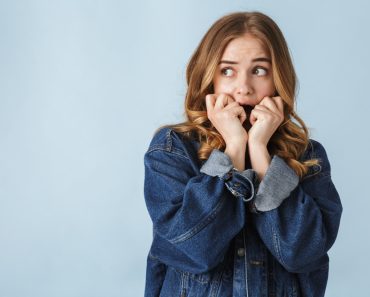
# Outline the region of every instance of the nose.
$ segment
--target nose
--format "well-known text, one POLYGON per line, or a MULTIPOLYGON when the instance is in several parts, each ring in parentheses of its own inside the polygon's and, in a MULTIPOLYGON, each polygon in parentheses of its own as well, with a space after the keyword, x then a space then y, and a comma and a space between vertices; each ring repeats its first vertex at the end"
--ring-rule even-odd
MULTIPOLYGON (((243 99, 244 98, 252 94, 252 89, 250 79, 249 79, 247 74, 240 74, 240 75, 236 83, 236 94, 243 99)), ((243 101, 245 101, 244 99, 243 101)))

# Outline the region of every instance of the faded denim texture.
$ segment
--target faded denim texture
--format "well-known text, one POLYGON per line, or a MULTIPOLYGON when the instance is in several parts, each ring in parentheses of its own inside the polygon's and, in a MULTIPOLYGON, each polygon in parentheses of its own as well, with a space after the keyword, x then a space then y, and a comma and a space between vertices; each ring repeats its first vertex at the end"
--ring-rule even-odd
POLYGON ((145 296, 282 296, 324 296, 328 276, 329 262, 328 251, 335 241, 339 227, 342 210, 341 202, 330 175, 330 165, 324 147, 318 142, 311 139, 310 144, 302 159, 320 158, 320 166, 314 167, 306 177, 300 181, 294 171, 279 156, 274 156, 263 180, 259 183, 256 172, 250 168, 240 172, 234 169, 230 157, 218 150, 213 150, 207 161, 201 162, 197 157, 198 142, 184 137, 168 128, 163 128, 154 136, 144 157, 145 172, 144 189, 145 202, 153 224, 153 240, 147 260, 145 296))

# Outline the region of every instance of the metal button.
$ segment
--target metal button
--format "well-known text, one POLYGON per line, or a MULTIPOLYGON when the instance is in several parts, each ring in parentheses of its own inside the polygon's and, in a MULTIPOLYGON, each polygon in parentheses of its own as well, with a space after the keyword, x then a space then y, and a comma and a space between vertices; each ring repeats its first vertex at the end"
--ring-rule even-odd
POLYGON ((243 257, 245 253, 245 249, 243 248, 239 248, 237 251, 237 253, 239 257, 243 257))
POLYGON ((260 260, 250 260, 250 264, 253 265, 260 266, 264 266, 264 261, 260 260))

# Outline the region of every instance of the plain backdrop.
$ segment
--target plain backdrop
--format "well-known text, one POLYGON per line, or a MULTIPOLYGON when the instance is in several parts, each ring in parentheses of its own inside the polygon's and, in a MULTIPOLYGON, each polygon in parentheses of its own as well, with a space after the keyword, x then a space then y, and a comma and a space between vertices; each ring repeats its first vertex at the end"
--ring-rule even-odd
POLYGON ((369 2, 357 0, 347 1, 321 0, 305 1, 217 1, 213 0, 153 1, 76 0, 54 1, 0 0, 0 297, 95 297, 142 296, 144 291, 146 260, 152 237, 151 221, 145 205, 143 193, 144 168, 143 157, 155 129, 161 125, 184 120, 183 105, 186 89, 185 76, 186 64, 202 37, 215 20, 227 13, 242 10, 257 10, 271 16, 281 28, 287 40, 299 80, 298 113, 310 129, 312 138, 321 142, 326 149, 332 166, 332 178, 341 197, 344 210, 337 240, 330 251, 330 269, 326 296, 368 296, 368 275, 370 242, 369 225, 369 97, 369 2))

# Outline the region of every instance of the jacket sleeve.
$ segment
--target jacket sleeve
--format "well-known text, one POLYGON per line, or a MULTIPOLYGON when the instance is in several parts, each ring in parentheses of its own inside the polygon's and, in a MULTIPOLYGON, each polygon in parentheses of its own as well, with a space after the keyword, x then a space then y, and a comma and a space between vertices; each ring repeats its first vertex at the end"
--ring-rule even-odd
POLYGON ((177 149, 169 149, 157 147, 149 149, 144 156, 145 173, 144 188, 144 195, 147 208, 153 223, 153 243, 151 251, 151 256, 159 259, 166 264, 193 273, 201 273, 209 270, 221 262, 233 237, 242 229, 245 223, 246 209, 246 203, 242 198, 231 195, 230 188, 244 197, 250 197, 253 193, 251 186, 253 184, 250 179, 256 178, 255 172, 251 170, 242 174, 233 170, 229 163, 225 163, 225 154, 221 152, 213 153, 213 157, 208 159, 199 171, 194 168, 193 164, 184 151, 177 149))
POLYGON ((253 221, 261 238, 269 250, 285 269, 291 272, 302 273, 313 271, 327 264, 328 258, 327 253, 336 239, 339 227, 342 210, 340 198, 331 178, 330 165, 325 149, 319 142, 314 141, 314 156, 320 160, 321 172, 308 176, 298 183, 298 177, 282 158, 274 156, 264 178, 259 185, 256 196, 252 203, 253 221))

